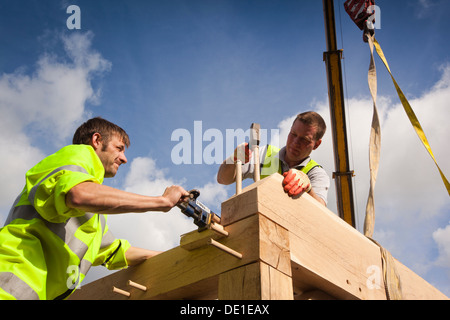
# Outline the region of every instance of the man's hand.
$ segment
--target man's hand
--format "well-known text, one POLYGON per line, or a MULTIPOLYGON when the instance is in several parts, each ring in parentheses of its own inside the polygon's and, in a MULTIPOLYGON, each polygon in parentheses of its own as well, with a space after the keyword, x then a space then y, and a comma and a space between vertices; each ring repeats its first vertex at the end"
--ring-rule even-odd
POLYGON ((238 161, 236 160, 241 160, 243 164, 244 163, 248 163, 251 158, 252 154, 252 152, 249 147, 249 144, 247 143, 242 143, 235 149, 234 154, 234 162, 238 161))
POLYGON ((309 192, 311 189, 311 184, 309 179, 307 175, 303 172, 296 169, 291 169, 283 174, 284 178, 283 183, 285 192, 287 192, 289 196, 293 197, 298 195, 304 192, 309 192))
POLYGON ((238 145, 233 154, 228 157, 221 165, 218 172, 217 177, 217 181, 221 184, 228 185, 236 181, 236 167, 235 163, 239 160, 244 164, 249 162, 252 156, 252 152, 249 147, 248 143, 243 143, 238 145))
POLYGON ((168 211, 173 207, 179 203, 185 201, 185 202, 189 201, 189 194, 186 190, 179 186, 173 185, 174 186, 167 187, 164 192, 162 196, 163 197, 167 200, 167 209, 166 207, 164 211, 168 211))

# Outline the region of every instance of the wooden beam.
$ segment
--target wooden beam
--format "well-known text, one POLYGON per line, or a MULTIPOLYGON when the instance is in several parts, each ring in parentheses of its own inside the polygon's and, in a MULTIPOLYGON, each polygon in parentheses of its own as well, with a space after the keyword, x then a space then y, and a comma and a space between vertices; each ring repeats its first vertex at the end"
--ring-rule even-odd
POLYGON ((135 299, 139 300, 152 299, 167 299, 200 298, 195 290, 195 297, 192 297, 189 289, 183 290, 193 285, 198 290, 198 283, 208 288, 208 295, 218 288, 212 289, 213 286, 217 286, 217 276, 224 272, 259 260, 259 248, 258 241, 259 229, 258 216, 253 216, 225 228, 229 232, 229 236, 220 240, 225 245, 243 254, 242 259, 238 259, 211 246, 204 246, 191 251, 178 247, 169 250, 151 258, 139 265, 125 269, 83 286, 70 297, 74 300, 81 299, 104 299, 108 300, 121 299, 135 299), (127 298, 112 292, 113 285, 119 288, 127 288, 131 295, 127 298), (128 279, 147 287, 146 292, 131 287, 127 287, 128 279))
MULTIPOLYGON (((188 298, 203 298, 200 291, 203 285, 206 296, 213 299, 215 294, 220 296, 219 283, 224 289, 224 279, 238 279, 234 276, 230 278, 223 273, 240 275, 243 271, 247 280, 256 278, 261 287, 251 289, 250 283, 244 287, 248 293, 240 294, 234 289, 230 291, 235 295, 233 299, 240 299, 247 296, 257 297, 252 292, 259 292, 258 296, 265 299, 292 299, 293 294, 292 285, 291 259, 289 245, 289 232, 263 216, 256 214, 225 227, 230 236, 224 237, 209 229, 202 232, 194 231, 181 236, 180 247, 164 252, 148 260, 141 265, 124 270, 84 286, 71 297, 71 299, 169 299, 188 298), (207 245, 208 241, 214 237, 225 245, 242 253, 242 258, 239 259, 207 245), (125 288, 131 293, 129 297, 112 293, 108 288, 114 286, 121 288, 125 288), (131 280, 146 287, 146 291, 136 289, 125 284, 131 280), (259 265, 258 270, 250 277, 248 273, 255 269, 247 266, 255 263, 259 265), (282 288, 288 288, 287 292, 282 288)), ((240 279, 236 284, 230 283, 227 287, 241 286, 240 279)))
MULTIPOLYGON (((140 265, 123 270, 83 286, 70 299, 214 299, 281 299, 306 298, 367 299, 386 299, 382 273, 380 248, 306 193, 296 200, 289 197, 283 192, 281 175, 275 174, 245 188, 241 194, 230 198, 222 204, 221 222, 229 236, 218 235, 213 231, 193 232, 183 236, 179 246, 149 259, 140 265), (240 259, 207 244, 211 238, 243 255, 240 259), (126 285, 129 280, 145 286, 146 291, 126 285), (114 286, 130 293, 129 297, 112 292, 114 286)), ((395 261, 402 283, 404 299, 449 299, 401 263, 395 261)))
POLYGON ((267 264, 263 262, 255 262, 255 263, 237 268, 224 273, 219 276, 219 283, 218 298, 222 300, 293 300, 292 278, 267 264))
POLYGON ((260 261, 234 269, 224 273, 219 276, 219 283, 218 298, 228 300, 293 300, 291 259, 290 255, 289 238, 289 232, 272 221, 260 215, 252 215, 258 218, 259 226, 259 253, 260 261))
MULTIPOLYGON (((382 277, 381 255, 379 247, 324 206, 305 193, 299 199, 291 199, 282 189, 282 176, 277 173, 243 189, 241 196, 233 196, 222 204, 222 221, 224 225, 231 224, 257 212, 275 223, 289 232, 290 254, 293 273, 294 290, 305 292, 311 290, 318 289, 334 297, 341 299, 386 299, 385 289, 382 277)), ((404 299, 448 299, 443 294, 402 264, 396 261, 396 265, 402 280, 404 299)))
POLYGON ((197 229, 193 231, 185 234, 180 237, 180 247, 184 249, 189 251, 197 249, 205 246, 208 244, 208 240, 211 239, 218 240, 224 238, 224 235, 216 233, 212 230, 207 229, 199 233, 197 229))

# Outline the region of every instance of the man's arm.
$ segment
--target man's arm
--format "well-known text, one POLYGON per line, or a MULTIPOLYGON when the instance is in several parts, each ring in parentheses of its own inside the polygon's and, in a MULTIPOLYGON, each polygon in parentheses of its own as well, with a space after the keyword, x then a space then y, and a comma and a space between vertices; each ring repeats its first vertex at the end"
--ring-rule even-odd
POLYGON ((236 166, 234 163, 237 159, 239 153, 239 157, 244 164, 248 163, 251 159, 253 153, 249 148, 248 143, 243 143, 238 146, 235 150, 233 155, 223 161, 223 162, 219 168, 217 176, 217 183, 225 185, 229 185, 235 182, 236 178, 236 166))
POLYGON ((235 164, 230 164, 226 163, 226 159, 221 165, 219 168, 217 176, 217 181, 219 184, 228 185, 233 184, 231 183, 235 182, 236 176, 236 168, 235 164))
POLYGON ((107 214, 112 214, 136 212, 159 211, 167 212, 178 203, 184 200, 182 198, 190 194, 179 186, 172 186, 167 188, 162 196, 146 196, 128 192, 92 182, 83 182, 73 187, 66 195, 66 206, 88 212, 107 214))
POLYGON ((129 266, 133 266, 139 264, 152 257, 160 253, 161 252, 150 250, 144 249, 136 247, 130 247, 125 253, 126 258, 129 266))
POLYGON ((313 188, 311 188, 311 190, 307 193, 319 202, 325 206, 327 206, 325 201, 315 193, 313 188))

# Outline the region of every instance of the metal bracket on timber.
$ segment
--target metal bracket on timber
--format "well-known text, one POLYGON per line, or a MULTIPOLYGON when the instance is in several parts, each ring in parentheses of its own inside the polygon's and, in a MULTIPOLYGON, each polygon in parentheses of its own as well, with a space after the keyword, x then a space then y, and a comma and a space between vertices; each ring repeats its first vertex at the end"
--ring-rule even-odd
MULTIPOLYGON (((217 299, 255 300, 264 299, 386 299, 379 247, 328 209, 306 194, 297 199, 288 198, 281 187, 282 175, 274 174, 243 189, 239 195, 235 195, 222 203, 221 220, 225 233, 219 233, 213 230, 194 231, 181 237, 180 245, 151 258, 139 265, 125 269, 83 286, 72 295, 71 299, 217 299), (242 255, 240 258, 211 246, 211 241, 242 255), (126 296, 112 292, 111 287, 126 288, 130 295, 126 296), (146 288, 146 291, 126 285, 130 279, 146 288)), ((448 299, 446 296, 399 262, 394 261, 402 281, 403 299, 448 299)))

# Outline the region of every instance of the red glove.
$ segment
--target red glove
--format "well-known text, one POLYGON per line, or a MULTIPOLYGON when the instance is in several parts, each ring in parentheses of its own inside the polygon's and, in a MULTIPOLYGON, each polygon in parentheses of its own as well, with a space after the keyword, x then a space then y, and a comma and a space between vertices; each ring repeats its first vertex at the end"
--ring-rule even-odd
POLYGON ((296 169, 291 169, 283 174, 284 178, 283 183, 285 192, 286 192, 292 197, 296 196, 304 192, 309 192, 311 189, 311 184, 309 179, 307 175, 303 172, 296 169))
POLYGON ((247 143, 242 143, 235 149, 234 154, 234 162, 238 161, 236 160, 241 160, 242 163, 248 163, 252 155, 252 151, 249 148, 249 144, 247 143))

